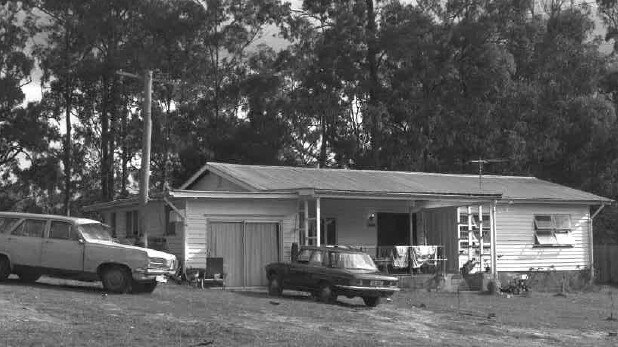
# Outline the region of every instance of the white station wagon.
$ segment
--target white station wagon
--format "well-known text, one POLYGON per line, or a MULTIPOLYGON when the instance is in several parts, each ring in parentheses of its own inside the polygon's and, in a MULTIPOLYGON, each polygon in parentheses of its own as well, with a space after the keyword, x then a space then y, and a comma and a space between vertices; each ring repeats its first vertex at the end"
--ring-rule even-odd
POLYGON ((86 281, 96 281, 101 280, 105 289, 111 292, 123 293, 153 292, 158 282, 164 281, 164 276, 176 274, 178 263, 174 255, 151 249, 117 243, 113 240, 108 226, 94 220, 62 216, 9 212, 0 212, 0 282, 6 280, 11 273, 16 274, 24 282, 34 282, 42 275, 86 281))

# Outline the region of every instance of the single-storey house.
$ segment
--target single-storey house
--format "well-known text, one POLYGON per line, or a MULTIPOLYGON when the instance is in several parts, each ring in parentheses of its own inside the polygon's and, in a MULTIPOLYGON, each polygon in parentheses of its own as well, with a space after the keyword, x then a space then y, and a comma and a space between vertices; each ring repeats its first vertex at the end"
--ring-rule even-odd
POLYGON ((397 252, 400 246, 426 247, 446 273, 459 273, 465 265, 466 271, 498 274, 528 271, 532 268, 569 272, 593 267, 592 220, 604 206, 613 203, 610 199, 531 177, 450 174, 247 165, 209 162, 177 189, 151 195, 146 208, 140 208, 138 198, 101 203, 86 207, 86 211, 98 212, 120 238, 136 236, 145 231, 150 247, 161 247, 176 255, 186 268, 204 268, 208 257, 223 257, 227 287, 250 287, 267 285, 263 266, 271 261, 289 261, 293 244, 348 245, 363 248, 377 258, 385 257, 384 249, 397 252))

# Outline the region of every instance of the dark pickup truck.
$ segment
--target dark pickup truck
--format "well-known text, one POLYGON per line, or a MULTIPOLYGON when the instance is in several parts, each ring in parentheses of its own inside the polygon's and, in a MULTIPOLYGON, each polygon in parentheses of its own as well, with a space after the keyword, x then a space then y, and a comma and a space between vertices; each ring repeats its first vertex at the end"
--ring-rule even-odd
POLYGON ((389 297, 399 290, 397 278, 380 273, 370 256, 363 252, 345 247, 324 247, 302 246, 299 251, 298 256, 290 263, 271 263, 266 266, 266 274, 269 282, 268 289, 270 295, 280 296, 283 289, 289 289, 309 292, 322 301, 328 303, 335 302, 338 295, 342 295, 350 298, 360 296, 367 306, 374 307, 379 304, 381 298, 389 297))

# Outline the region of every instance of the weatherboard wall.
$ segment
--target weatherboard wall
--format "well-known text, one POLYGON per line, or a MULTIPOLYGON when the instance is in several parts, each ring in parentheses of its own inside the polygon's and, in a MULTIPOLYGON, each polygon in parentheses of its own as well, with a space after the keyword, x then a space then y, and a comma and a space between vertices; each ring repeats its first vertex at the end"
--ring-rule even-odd
MULTIPOLYGON (((408 208, 407 201, 383 200, 353 200, 331 199, 321 199, 321 218, 335 218, 336 222, 337 243, 342 245, 363 246, 376 247, 378 238, 377 231, 377 216, 373 223, 369 223, 368 219, 371 214, 376 214, 381 212, 396 213, 408 213, 408 208)), ((312 217, 315 211, 311 211, 312 217)))
MULTIPOLYGON (((175 255, 182 261, 184 261, 184 252, 185 248, 184 241, 184 236, 186 225, 186 221, 179 217, 179 221, 176 223, 175 232, 173 235, 166 235, 167 248, 169 252, 175 255)), ((185 211, 186 207, 186 201, 183 199, 176 199, 171 201, 177 209, 181 212, 185 211)), ((164 206, 162 206, 163 213, 168 210, 164 206)), ((164 217, 163 222, 163 227, 166 227, 164 217)))
POLYGON ((498 204, 496 211, 496 234, 497 271, 502 272, 515 272, 528 271, 532 268, 542 270, 577 270, 590 265, 589 212, 588 206, 582 205, 540 204, 498 204), (573 247, 541 247, 535 246, 535 242, 533 218, 535 214, 567 214, 571 216, 573 242, 573 247))
POLYGON ((220 221, 241 222, 276 222, 280 224, 281 248, 279 252, 281 260, 289 260, 292 243, 298 241, 296 229, 297 207, 297 201, 285 199, 218 199, 200 198, 187 200, 187 219, 185 241, 186 248, 185 253, 185 264, 187 268, 193 267, 200 268, 205 267, 207 254, 207 223, 220 221))
MULTIPOLYGON (((140 221, 144 226, 138 230, 147 230, 149 239, 156 238, 165 238, 165 243, 164 250, 175 255, 181 259, 183 259, 184 248, 183 239, 184 226, 181 222, 176 228, 176 233, 171 235, 166 234, 166 204, 160 200, 153 200, 148 203, 145 217, 140 221)), ((123 207, 113 208, 101 212, 105 223, 111 226, 115 226, 117 238, 121 240, 126 239, 133 241, 134 237, 127 227, 128 212, 139 211, 138 213, 143 213, 143 211, 138 205, 123 207)), ((181 199, 173 202, 178 209, 184 209, 184 203, 181 199)))
POLYGON ((206 174, 198 180, 191 186, 190 190, 201 191, 232 191, 239 192, 247 190, 220 176, 213 174, 206 174))

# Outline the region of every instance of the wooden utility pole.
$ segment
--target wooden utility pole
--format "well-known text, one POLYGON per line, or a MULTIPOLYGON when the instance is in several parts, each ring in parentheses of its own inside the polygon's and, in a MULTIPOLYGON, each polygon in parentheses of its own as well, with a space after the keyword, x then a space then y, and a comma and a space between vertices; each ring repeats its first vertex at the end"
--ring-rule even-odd
POLYGON ((144 123, 142 139, 142 153, 141 168, 140 189, 139 193, 140 199, 139 223, 138 227, 141 232, 144 239, 144 247, 148 248, 148 230, 146 227, 146 215, 149 196, 150 161, 152 124, 151 119, 151 105, 153 73, 151 70, 146 70, 142 76, 122 71, 115 72, 119 75, 143 80, 144 83, 143 108, 142 114, 144 123))
POLYGON ((149 194, 150 161, 151 143, 151 134, 152 130, 151 117, 152 74, 152 70, 147 70, 144 75, 144 89, 143 112, 143 118, 144 124, 142 140, 142 158, 141 169, 140 192, 140 221, 139 228, 141 229, 144 240, 144 247, 148 248, 148 228, 146 228, 146 217, 149 194))

